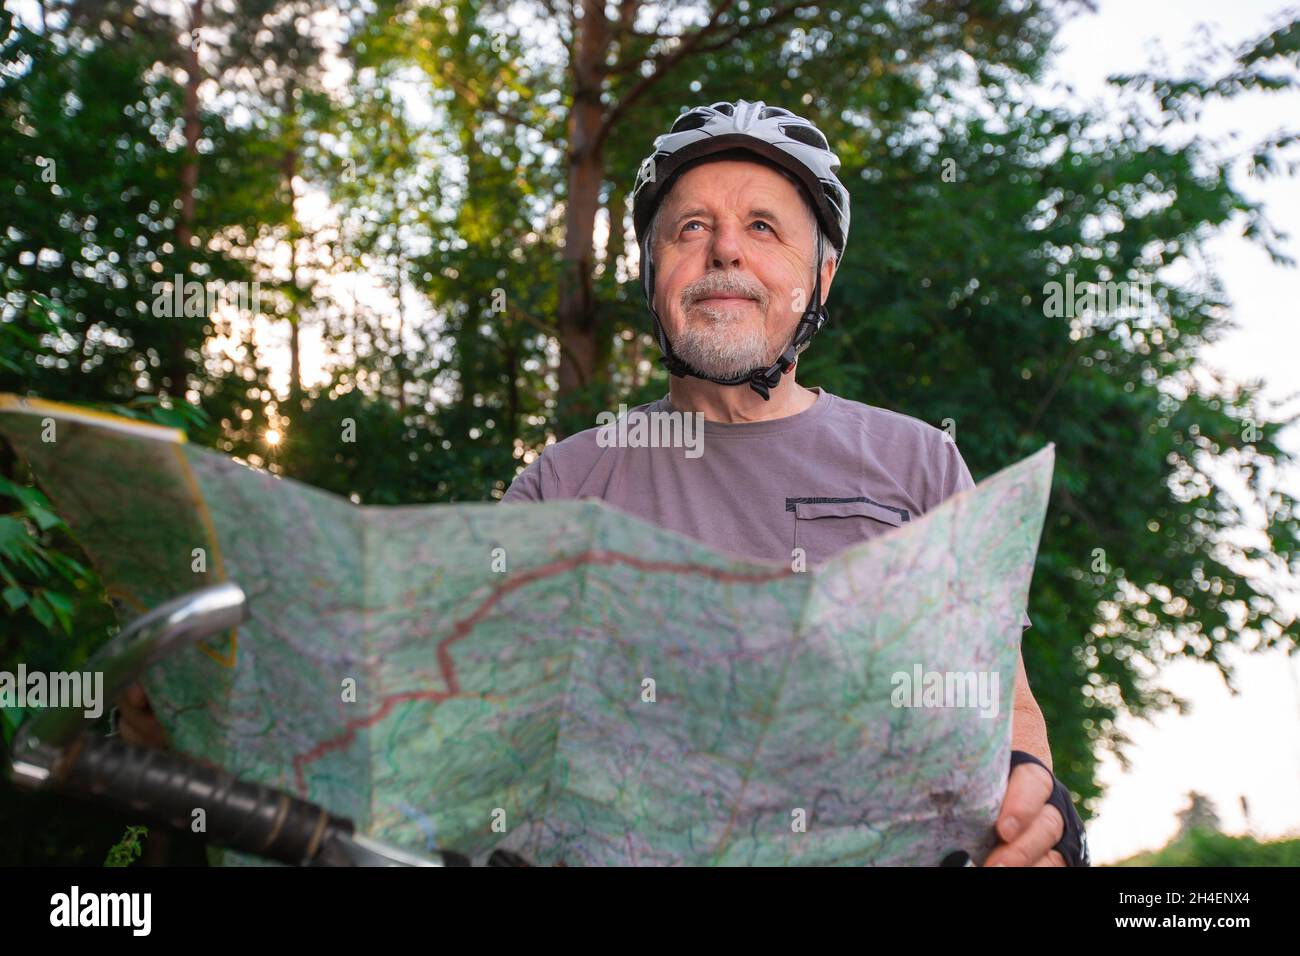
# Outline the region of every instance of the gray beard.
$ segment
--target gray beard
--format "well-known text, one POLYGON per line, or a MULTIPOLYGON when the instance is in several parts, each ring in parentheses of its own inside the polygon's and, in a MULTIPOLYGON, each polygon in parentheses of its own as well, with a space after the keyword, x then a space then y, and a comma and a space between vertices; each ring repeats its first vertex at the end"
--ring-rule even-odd
POLYGON ((697 371, 718 378, 728 378, 747 372, 756 367, 766 367, 775 361, 780 349, 774 353, 764 331, 747 327, 742 333, 734 320, 712 320, 707 324, 692 324, 680 332, 671 343, 673 352, 697 371))

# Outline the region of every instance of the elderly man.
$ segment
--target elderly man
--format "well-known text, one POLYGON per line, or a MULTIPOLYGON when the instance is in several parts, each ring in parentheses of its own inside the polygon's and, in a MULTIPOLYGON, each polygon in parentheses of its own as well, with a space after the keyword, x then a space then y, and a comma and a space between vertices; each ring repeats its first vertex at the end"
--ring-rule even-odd
MULTIPOLYGON (((705 454, 691 457, 654 447, 612 448, 596 427, 549 446, 511 484, 504 503, 597 496, 632 514, 732 553, 784 562, 799 554, 813 564, 927 511, 974 482, 954 443, 942 431, 909 416, 851 401, 797 383, 796 360, 828 318, 823 303, 843 254, 849 227, 849 195, 835 174, 839 161, 814 125, 789 111, 745 101, 693 108, 680 116, 641 166, 634 192, 634 222, 641 251, 642 277, 663 362, 672 374, 668 396, 628 413, 702 412, 705 454)), ((1054 778, 1043 716, 1031 692, 1021 659, 1016 678, 1012 763, 1006 796, 995 827, 1001 841, 985 865, 1087 866, 1086 839, 1066 789, 1054 778)))

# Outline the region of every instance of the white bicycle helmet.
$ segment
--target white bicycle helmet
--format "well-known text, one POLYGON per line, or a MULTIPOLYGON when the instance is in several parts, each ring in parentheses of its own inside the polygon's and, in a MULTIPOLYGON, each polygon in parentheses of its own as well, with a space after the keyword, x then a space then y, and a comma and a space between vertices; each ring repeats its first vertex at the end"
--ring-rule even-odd
POLYGON ((653 304, 653 264, 648 246, 648 228, 655 211, 679 174, 705 158, 755 157, 791 175, 800 184, 815 213, 820 226, 835 247, 837 259, 842 259, 848 236, 850 217, 848 191, 835 174, 841 163, 815 124, 784 109, 741 100, 735 103, 721 102, 693 108, 678 117, 668 132, 654 139, 654 152, 641 163, 633 193, 634 226, 641 253, 643 285, 654 323, 655 336, 663 355, 660 362, 678 377, 689 375, 724 385, 748 384, 766 400, 829 316, 819 303, 822 250, 819 232, 814 294, 797 327, 792 342, 772 366, 756 368, 728 379, 704 375, 674 354, 653 304))

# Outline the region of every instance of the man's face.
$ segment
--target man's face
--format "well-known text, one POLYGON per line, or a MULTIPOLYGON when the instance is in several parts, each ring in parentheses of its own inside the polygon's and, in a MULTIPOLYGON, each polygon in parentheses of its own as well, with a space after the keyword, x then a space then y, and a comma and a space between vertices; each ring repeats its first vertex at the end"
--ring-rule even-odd
MULTIPOLYGON (((676 181, 660 212, 653 258, 655 270, 655 306, 675 353, 703 373, 723 378, 773 363, 790 341, 799 319, 812 298, 816 225, 796 186, 774 169, 755 163, 727 160, 692 167, 676 181)), ((823 249, 822 298, 828 293, 833 272, 832 249, 823 249)))

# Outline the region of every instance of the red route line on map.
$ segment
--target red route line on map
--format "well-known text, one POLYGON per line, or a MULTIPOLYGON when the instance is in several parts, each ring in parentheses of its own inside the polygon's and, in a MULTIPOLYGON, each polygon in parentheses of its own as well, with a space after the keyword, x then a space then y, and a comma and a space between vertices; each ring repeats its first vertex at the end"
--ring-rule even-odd
POLYGON ((445 691, 404 691, 385 696, 377 711, 349 723, 341 733, 294 757, 293 764, 298 793, 305 793, 304 767, 330 752, 342 749, 354 739, 356 730, 373 725, 388 715, 397 703, 419 700, 438 702, 456 696, 460 690, 450 652, 451 645, 467 636, 503 596, 530 583, 571 570, 582 564, 612 565, 625 564, 646 572, 695 572, 718 581, 730 582, 759 583, 780 579, 796 573, 783 568, 761 573, 743 573, 705 566, 664 561, 650 561, 623 554, 594 550, 553 562, 511 578, 493 592, 467 617, 458 622, 448 636, 439 642, 437 653, 439 668, 448 687, 445 691))

